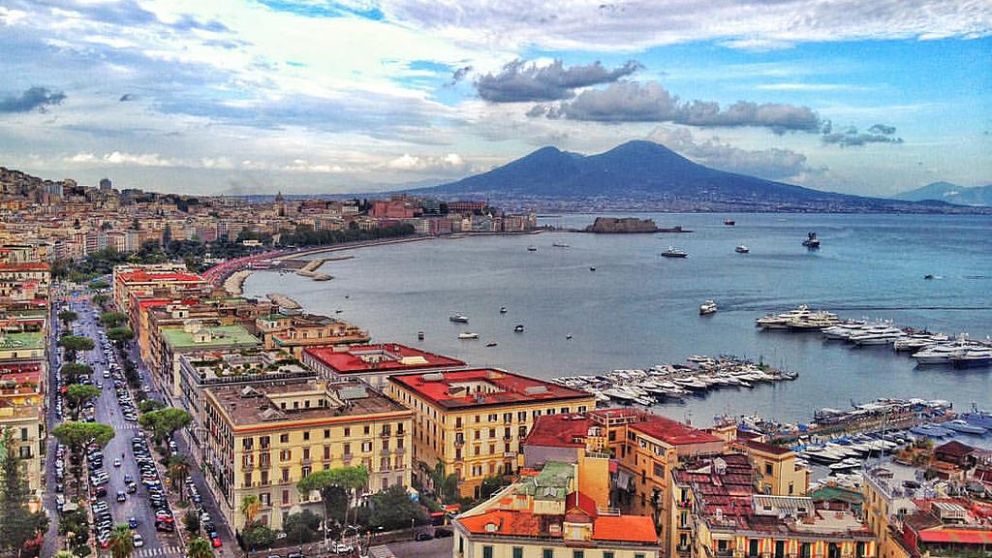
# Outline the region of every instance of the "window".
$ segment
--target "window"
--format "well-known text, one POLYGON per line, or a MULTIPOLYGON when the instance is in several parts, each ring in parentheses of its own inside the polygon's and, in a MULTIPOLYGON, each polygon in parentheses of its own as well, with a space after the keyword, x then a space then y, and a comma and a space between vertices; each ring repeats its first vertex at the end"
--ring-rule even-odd
POLYGON ((323 431, 323 435, 325 439, 331 438, 330 437, 330 429, 326 429, 323 431))
POLYGON ((365 435, 369 435, 371 431, 371 429, 370 425, 365 425, 363 430, 365 435))
POLYGON ((287 490, 283 490, 282 493, 282 505, 288 505, 289 503, 289 491, 287 490))
POLYGON ((755 539, 748 539, 748 551, 747 556, 753 558, 757 558, 759 555, 758 549, 759 545, 759 540, 755 539))
POLYGON ((280 437, 280 443, 288 443, 289 441, 289 435, 287 434, 281 434, 280 437))
POLYGON ((547 549, 542 549, 542 558, 554 558, 554 549, 553 549, 545 548, 547 549))
POLYGON ((493 547, 489 545, 485 546, 483 546, 482 550, 482 554, 483 558, 493 558, 493 547))
POLYGON ((765 474, 768 475, 772 475, 773 473, 773 465, 770 463, 765 462, 765 474))
POLYGON ((811 558, 812 555, 811 550, 811 543, 805 542, 800 544, 800 549, 799 558, 811 558))
POLYGON ((289 468, 282 468, 281 471, 281 476, 282 482, 288 482, 289 480, 289 468))
POLYGON ((349 437, 351 435, 350 431, 350 427, 345 427, 344 430, 344 435, 345 437, 349 437))
POLYGON ((351 454, 351 450, 350 443, 347 443, 343 444, 343 454, 345 455, 349 455, 351 454))
MULTIPOLYGON (((253 449, 253 438, 247 437, 242 440, 243 449, 249 451, 253 449)), ((26 429, 22 429, 22 440, 26 440, 26 429)))
POLYGON ((521 547, 513 547, 512 550, 512 558, 523 558, 523 548, 521 547))
POLYGON ((865 542, 856 542, 856 558, 864 558, 865 554, 866 548, 865 542))
POLYGON ((615 553, 611 551, 604 551, 603 554, 603 558, 615 558, 615 553))
POLYGON ((269 447, 270 443, 270 437, 268 436, 263 436, 259 438, 260 443, 260 447, 263 449, 267 449, 269 447))
POLYGON ((305 431, 304 433, 303 431, 303 440, 305 441, 309 441, 310 439, 310 433, 309 431, 305 431))
POLYGON ((323 459, 328 461, 331 457, 331 450, 330 446, 323 446, 323 459))
POLYGON ((573 558, 584 558, 584 551, 582 550, 573 550, 572 554, 573 558))

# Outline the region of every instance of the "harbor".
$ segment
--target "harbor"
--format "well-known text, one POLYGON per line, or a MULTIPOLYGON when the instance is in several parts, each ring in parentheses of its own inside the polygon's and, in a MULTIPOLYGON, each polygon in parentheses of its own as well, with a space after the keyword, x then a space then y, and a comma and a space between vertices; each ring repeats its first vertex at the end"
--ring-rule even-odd
POLYGON ((712 390, 731 388, 742 389, 751 389, 757 384, 796 380, 798 374, 773 368, 765 364, 729 356, 712 357, 695 355, 689 357, 684 364, 662 364, 643 369, 629 369, 615 370, 598 375, 565 376, 552 379, 555 383, 594 394, 598 402, 604 405, 614 404, 651 406, 668 402, 679 402, 692 395, 701 395, 712 390))

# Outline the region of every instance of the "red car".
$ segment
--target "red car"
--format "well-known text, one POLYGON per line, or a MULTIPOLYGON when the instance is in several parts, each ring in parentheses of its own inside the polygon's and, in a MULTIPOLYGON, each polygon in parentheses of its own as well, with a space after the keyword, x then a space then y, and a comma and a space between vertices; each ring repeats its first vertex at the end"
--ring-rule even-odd
POLYGON ((219 548, 222 546, 222 542, 220 538, 221 537, 214 537, 211 539, 211 543, 214 548, 219 548))

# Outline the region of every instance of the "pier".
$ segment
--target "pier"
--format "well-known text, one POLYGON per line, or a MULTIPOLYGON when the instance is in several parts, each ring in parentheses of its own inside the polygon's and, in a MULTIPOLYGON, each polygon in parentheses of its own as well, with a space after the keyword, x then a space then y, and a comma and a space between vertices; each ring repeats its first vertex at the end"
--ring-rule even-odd
POLYGON ((299 303, 285 295, 280 293, 267 293, 265 296, 278 305, 281 309, 293 312, 299 312, 303 309, 299 303))
POLYGON ((326 281, 331 279, 334 277, 325 273, 316 272, 325 262, 330 261, 328 258, 320 258, 309 261, 298 270, 296 272, 297 275, 308 277, 316 281, 326 281))

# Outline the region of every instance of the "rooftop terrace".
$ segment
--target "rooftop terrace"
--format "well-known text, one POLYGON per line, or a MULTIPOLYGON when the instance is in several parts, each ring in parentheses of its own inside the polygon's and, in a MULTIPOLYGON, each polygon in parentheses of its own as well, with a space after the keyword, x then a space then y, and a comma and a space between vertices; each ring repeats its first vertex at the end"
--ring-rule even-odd
POLYGON ((496 369, 481 368, 465 370, 390 376, 389 381, 410 390, 419 396, 437 405, 450 409, 472 408, 476 407, 531 403, 588 398, 593 397, 589 393, 496 369))
POLYGON ((385 344, 311 348, 304 352, 318 362, 341 374, 385 371, 396 372, 434 368, 451 368, 465 365, 463 361, 394 343, 385 344))

